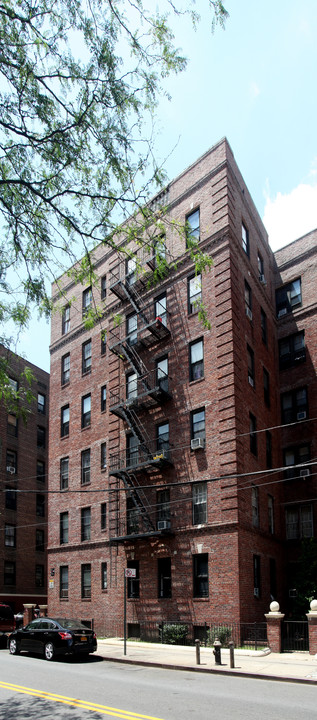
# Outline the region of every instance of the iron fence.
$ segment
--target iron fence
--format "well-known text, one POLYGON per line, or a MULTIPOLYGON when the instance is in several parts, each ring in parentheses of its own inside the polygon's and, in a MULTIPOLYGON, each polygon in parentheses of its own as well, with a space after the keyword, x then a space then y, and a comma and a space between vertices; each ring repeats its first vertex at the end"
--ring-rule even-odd
POLYGON ((265 622, 260 623, 219 623, 207 622, 198 625, 191 622, 184 622, 169 620, 159 620, 155 622, 128 623, 128 637, 131 639, 139 639, 148 642, 159 642, 168 644, 183 645, 194 645, 197 638, 206 646, 213 645, 215 637, 218 637, 224 647, 228 646, 229 641, 233 641, 235 646, 255 650, 268 646, 267 635, 267 626, 265 622))

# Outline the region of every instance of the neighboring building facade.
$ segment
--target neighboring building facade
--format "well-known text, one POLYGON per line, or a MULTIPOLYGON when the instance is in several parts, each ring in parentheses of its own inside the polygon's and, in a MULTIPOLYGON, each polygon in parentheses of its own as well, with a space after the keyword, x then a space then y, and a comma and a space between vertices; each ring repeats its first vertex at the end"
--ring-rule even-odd
POLYGON ((1 517, 0 570, 0 602, 11 606, 15 613, 22 611, 24 604, 43 605, 47 604, 47 583, 46 560, 47 538, 47 489, 49 390, 49 374, 8 350, 0 345, 0 356, 7 361, 10 381, 17 390, 27 386, 21 378, 26 367, 32 372, 33 378, 30 388, 34 399, 30 405, 25 401, 27 419, 6 409, 2 401, 0 406, 1 476, 0 512, 1 517))
MULTIPOLYGON (((286 435, 282 442, 279 376, 278 334, 288 331, 286 317, 277 318, 275 291, 283 282, 292 283, 306 268, 304 255, 301 271, 287 261, 287 249, 273 256, 264 228, 225 138, 171 183, 155 201, 169 206, 165 234, 155 237, 146 253, 135 250, 145 273, 138 275, 133 258, 120 260, 117 253, 100 246, 94 254, 98 287, 81 287, 65 275, 59 280, 63 291, 62 312, 53 315, 51 343, 51 385, 53 398, 50 415, 50 483, 48 562, 49 578, 49 612, 94 620, 96 631, 106 635, 123 633, 124 568, 133 573, 127 581, 127 618, 130 633, 140 633, 145 620, 157 628, 162 619, 193 623, 196 635, 205 622, 262 621, 273 596, 282 603, 288 592, 284 569, 289 546, 285 539, 283 452, 286 435), (197 275, 188 245, 193 241, 214 259, 212 270, 197 275), (159 257, 178 260, 172 272, 158 284, 150 285, 159 257), (103 309, 101 323, 88 331, 83 322, 92 302, 103 309), (197 312, 202 299, 212 328, 205 329, 197 312), (187 225, 187 233, 179 233, 168 218, 187 225)), ((316 311, 311 280, 304 293, 312 314, 316 311)), ((295 310, 304 325, 309 310, 295 310)), ((317 394, 312 376, 306 392, 317 394)), ((55 286, 52 293, 57 305, 62 304, 55 286)), ((295 323, 294 304, 286 306, 295 323)))

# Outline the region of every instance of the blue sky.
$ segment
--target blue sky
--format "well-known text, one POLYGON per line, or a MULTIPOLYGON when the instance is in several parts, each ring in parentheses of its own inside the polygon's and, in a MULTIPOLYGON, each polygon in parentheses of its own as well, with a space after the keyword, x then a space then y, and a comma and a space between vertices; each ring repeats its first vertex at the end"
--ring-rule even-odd
MULTIPOLYGON (((219 28, 211 35, 207 0, 198 0, 196 6, 202 16, 202 21, 194 33, 188 20, 178 18, 173 24, 177 44, 189 59, 187 71, 166 81, 165 87, 173 98, 169 103, 164 97, 160 100, 156 142, 157 156, 162 160, 167 157, 165 167, 170 180, 223 137, 227 136, 242 174, 269 234, 271 246, 274 250, 317 227, 317 0, 223 0, 230 15, 224 32, 219 28)), ((17 347, 18 352, 40 367, 49 370, 49 325, 35 317, 29 332, 22 335, 17 347)))

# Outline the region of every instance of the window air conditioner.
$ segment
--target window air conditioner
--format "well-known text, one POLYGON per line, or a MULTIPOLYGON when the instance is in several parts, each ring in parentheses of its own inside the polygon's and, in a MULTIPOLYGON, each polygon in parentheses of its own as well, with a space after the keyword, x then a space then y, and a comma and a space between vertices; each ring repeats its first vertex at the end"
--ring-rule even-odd
POLYGON ((7 466, 5 470, 11 474, 15 474, 16 470, 14 466, 7 466))
POLYGON ((247 305, 246 310, 246 314, 249 319, 252 320, 252 311, 247 305))
POLYGON ((286 313, 287 315, 287 308, 285 307, 283 308, 281 308, 278 313, 278 318, 279 318, 285 315, 286 313))
POLYGON ((157 529, 160 530, 166 530, 170 529, 171 524, 169 520, 163 520, 157 522, 157 529))
POLYGON ((297 597, 297 589, 293 588, 294 589, 289 589, 289 596, 290 598, 294 598, 297 597))
POLYGON ((300 476, 302 477, 306 477, 310 475, 310 469, 308 468, 304 468, 300 469, 300 476))
POLYGON ((306 411, 302 411, 297 413, 297 420, 302 420, 306 418, 306 411))
POLYGON ((199 437, 191 440, 191 450, 195 450, 202 449, 205 447, 205 443, 203 438, 199 437))
POLYGON ((254 588, 254 597, 260 598, 259 597, 260 593, 259 588, 254 588))
POLYGON ((260 284, 261 283, 264 285, 266 285, 266 282, 264 274, 260 274, 259 277, 260 284))

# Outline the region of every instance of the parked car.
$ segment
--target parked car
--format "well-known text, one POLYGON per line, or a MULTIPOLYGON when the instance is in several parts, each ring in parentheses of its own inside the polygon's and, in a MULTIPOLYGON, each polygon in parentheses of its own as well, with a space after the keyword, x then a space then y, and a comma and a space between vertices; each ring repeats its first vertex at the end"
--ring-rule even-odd
POLYGON ((95 632, 88 628, 80 621, 75 619, 55 618, 39 618, 33 620, 25 626, 16 630, 10 635, 9 642, 9 650, 12 655, 18 654, 22 651, 27 651, 38 654, 43 654, 47 660, 52 660, 56 655, 75 654, 87 655, 96 651, 97 647, 97 641, 95 632))
POLYGON ((0 645, 6 648, 7 644, 7 640, 10 634, 16 627, 14 615, 13 611, 10 606, 0 603, 0 645))

